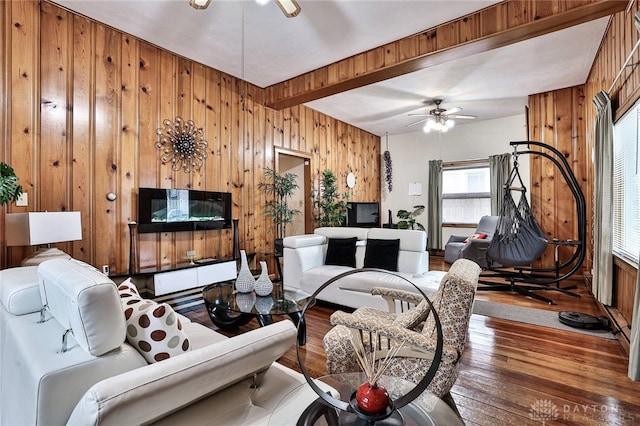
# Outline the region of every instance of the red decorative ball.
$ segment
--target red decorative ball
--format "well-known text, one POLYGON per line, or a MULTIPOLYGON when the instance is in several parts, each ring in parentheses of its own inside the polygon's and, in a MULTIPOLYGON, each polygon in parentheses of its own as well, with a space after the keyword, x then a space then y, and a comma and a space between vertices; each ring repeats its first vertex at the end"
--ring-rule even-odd
POLYGON ((377 384, 378 383, 371 384, 367 382, 359 386, 356 392, 356 400, 360 408, 365 412, 369 414, 375 414, 384 412, 389 405, 390 401, 389 395, 384 387, 377 384))

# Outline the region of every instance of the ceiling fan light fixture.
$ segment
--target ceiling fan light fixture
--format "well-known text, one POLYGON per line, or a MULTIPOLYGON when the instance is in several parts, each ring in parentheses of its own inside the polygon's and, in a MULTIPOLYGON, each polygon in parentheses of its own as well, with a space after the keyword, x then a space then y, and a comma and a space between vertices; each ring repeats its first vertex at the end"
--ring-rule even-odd
POLYGON ((205 9, 209 7, 209 3, 211 3, 211 0, 189 0, 189 6, 193 7, 195 9, 202 10, 200 9, 205 9))
POLYGON ((423 130, 426 133, 428 133, 433 129, 436 123, 436 121, 432 118, 431 117, 427 119, 424 125, 423 130))
POLYGON ((301 8, 296 0, 275 0, 275 1, 284 14, 289 18, 297 16, 301 12, 301 8))
POLYGON ((432 130, 442 132, 446 132, 455 126, 455 122, 453 119, 449 119, 439 115, 437 116, 428 118, 424 125, 423 130, 424 133, 428 133, 432 130))
POLYGON ((205 9, 210 5, 211 0, 189 0, 189 2, 190 6, 198 10, 205 9))

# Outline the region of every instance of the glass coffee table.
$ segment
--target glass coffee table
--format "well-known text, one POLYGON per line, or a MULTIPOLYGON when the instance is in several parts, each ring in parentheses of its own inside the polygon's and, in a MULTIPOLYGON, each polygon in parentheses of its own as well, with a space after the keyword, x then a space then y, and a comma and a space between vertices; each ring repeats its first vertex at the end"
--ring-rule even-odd
POLYGON ((301 290, 286 289, 282 290, 281 284, 274 282, 274 292, 269 296, 257 296, 254 292, 246 293, 239 293, 235 289, 233 280, 209 285, 203 288, 202 292, 207 311, 213 323, 221 329, 231 329, 245 324, 255 318, 261 326, 273 323, 273 315, 286 315, 290 317, 298 329, 298 341, 300 345, 306 344, 306 327, 304 321, 301 321, 301 313, 311 295, 301 290))
MULTIPOLYGON (((308 426, 317 425, 348 424, 352 425, 367 424, 352 413, 338 410, 323 403, 308 383, 304 383, 285 396, 271 414, 269 425, 295 424, 308 426)), ((391 417, 375 423, 377 425, 413 425, 427 426, 431 425, 464 426, 464 423, 451 407, 429 391, 425 391, 410 403, 401 408, 391 417)), ((350 373, 332 374, 315 379, 315 383, 323 390, 341 401, 348 401, 359 385, 367 380, 361 372, 350 373)), ((398 378, 383 375, 379 383, 386 388, 390 396, 394 400, 409 392, 415 387, 414 383, 398 378)))

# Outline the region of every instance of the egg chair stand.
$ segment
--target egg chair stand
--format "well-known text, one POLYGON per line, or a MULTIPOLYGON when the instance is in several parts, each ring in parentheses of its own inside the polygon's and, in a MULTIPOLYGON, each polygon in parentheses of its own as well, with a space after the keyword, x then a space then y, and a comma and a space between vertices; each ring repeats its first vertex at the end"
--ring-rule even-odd
POLYGON ((586 223, 586 202, 580 186, 565 157, 555 148, 541 142, 529 141, 509 142, 514 150, 514 166, 504 188, 504 199, 495 233, 486 253, 487 269, 482 273, 477 290, 514 292, 554 305, 553 300, 538 293, 543 291, 558 292, 575 297, 581 296, 573 291, 576 285, 561 286, 560 283, 578 271, 585 259, 586 223), (526 188, 520 176, 518 168, 518 157, 522 154, 537 155, 548 159, 558 168, 571 192, 575 203, 577 222, 577 239, 569 239, 547 238, 544 232, 533 216, 526 197, 526 188), (538 268, 530 266, 540 258, 550 244, 554 247, 554 267, 538 268), (574 250, 567 260, 560 260, 561 247, 569 247, 574 250), (513 192, 521 194, 517 204, 513 197, 513 192), (541 148, 533 151, 531 146, 541 148), (496 282, 502 278, 506 283, 496 282), (523 146, 527 147, 523 150, 518 150, 523 146))

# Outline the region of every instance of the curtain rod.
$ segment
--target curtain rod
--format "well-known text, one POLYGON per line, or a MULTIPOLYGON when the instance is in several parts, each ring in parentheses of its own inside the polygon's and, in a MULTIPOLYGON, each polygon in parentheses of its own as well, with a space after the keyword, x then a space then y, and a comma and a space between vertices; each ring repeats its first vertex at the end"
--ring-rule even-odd
POLYGON ((623 71, 624 71, 632 57, 640 45, 640 40, 638 40, 634 46, 632 50, 616 76, 608 91, 610 95, 613 88, 614 88, 620 77, 623 71))
MULTIPOLYGON (((636 51, 640 45, 640 40, 638 40, 631 51, 626 60, 620 69, 613 81, 607 93, 610 94, 613 89, 618 81, 623 72, 627 66, 633 55, 636 51)), ((640 11, 635 13, 633 19, 636 30, 640 32, 640 11)))

